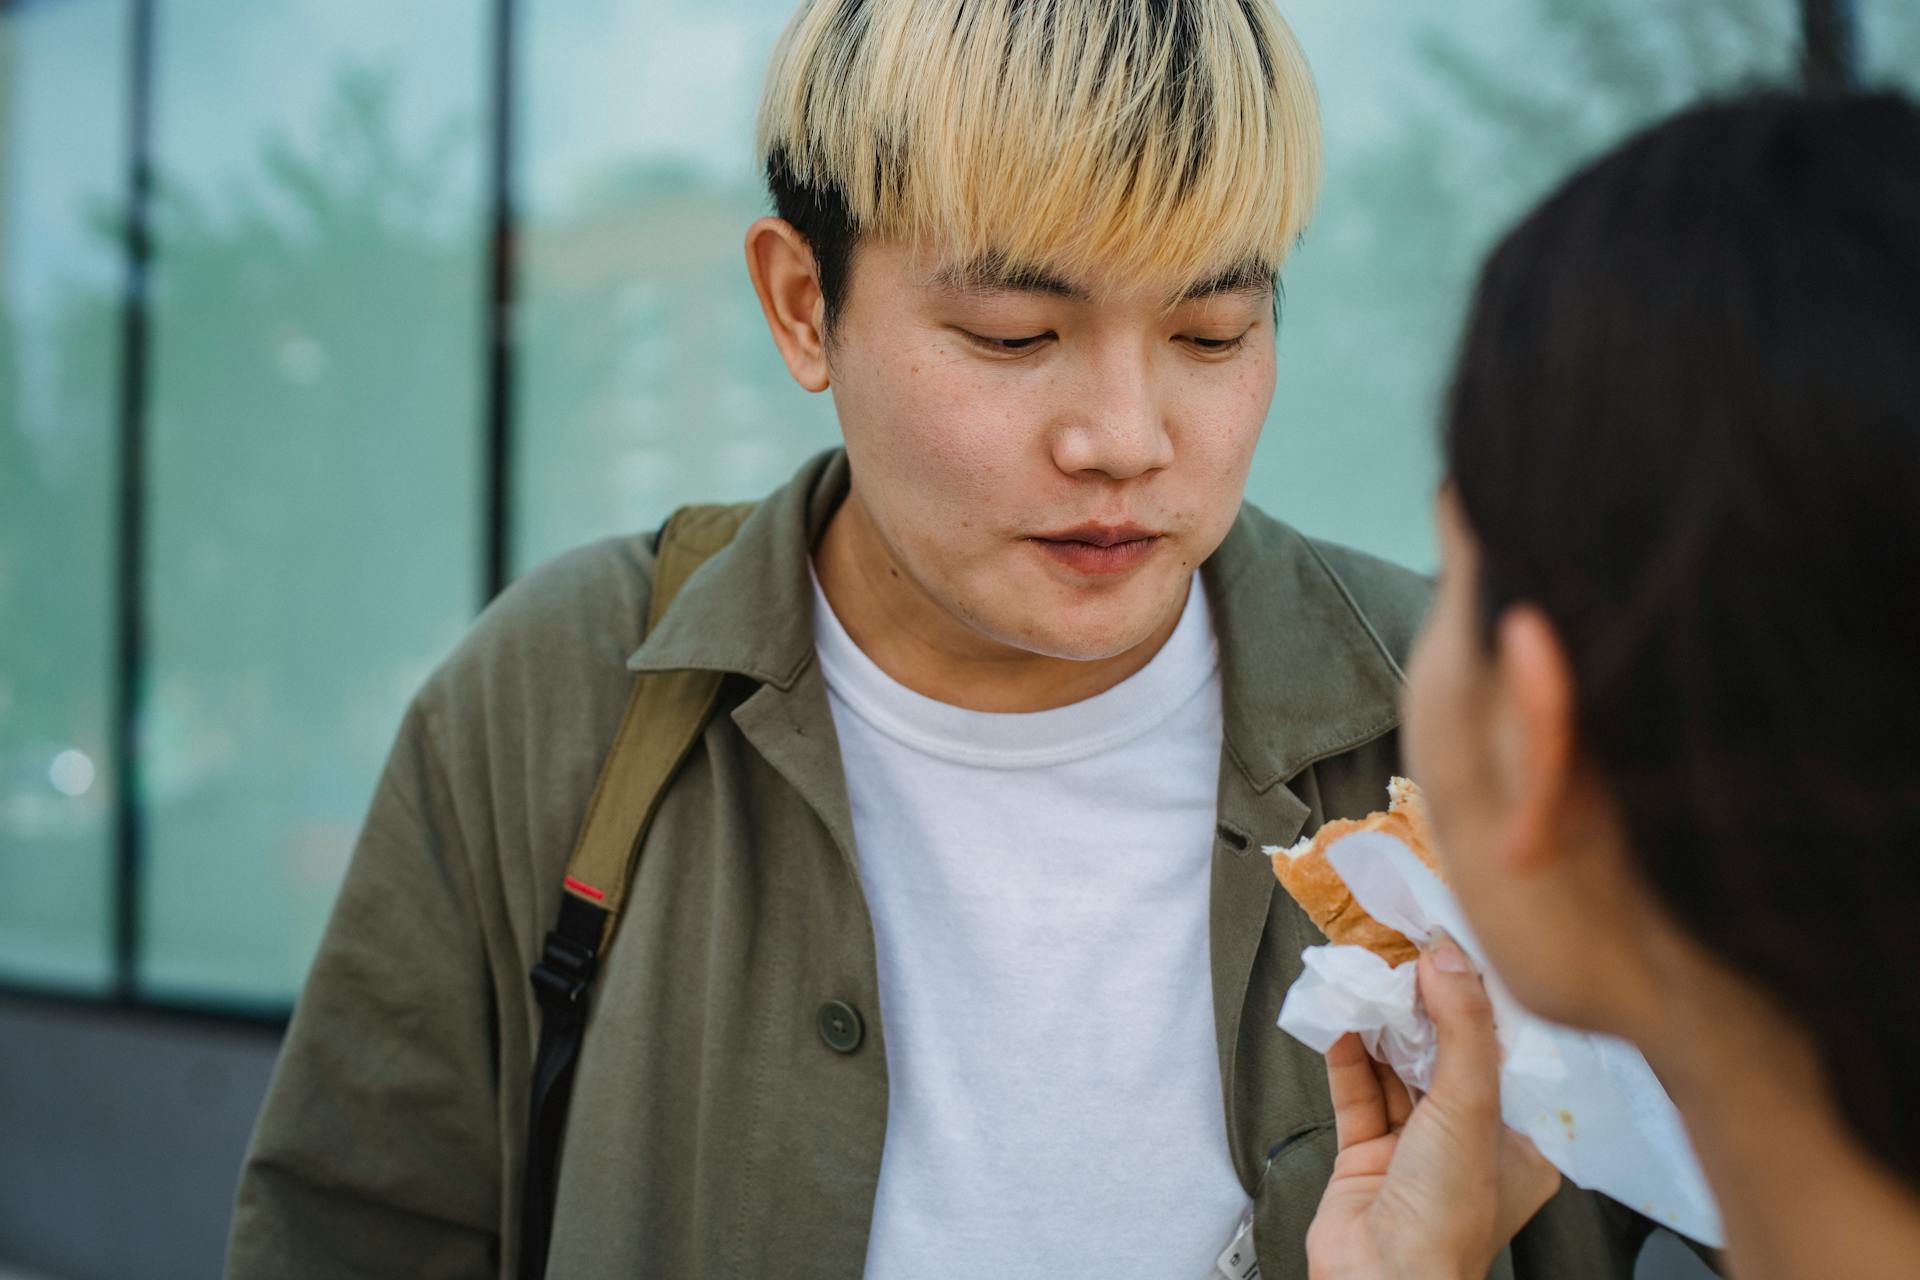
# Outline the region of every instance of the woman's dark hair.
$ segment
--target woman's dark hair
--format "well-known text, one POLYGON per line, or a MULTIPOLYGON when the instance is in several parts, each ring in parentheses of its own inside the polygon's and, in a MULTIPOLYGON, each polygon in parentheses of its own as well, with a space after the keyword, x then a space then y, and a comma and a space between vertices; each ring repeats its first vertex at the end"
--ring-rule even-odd
POLYGON ((1765 95, 1697 107, 1639 134, 1574 176, 1504 239, 1483 270, 1451 389, 1445 432, 1446 466, 1481 550, 1486 624, 1517 600, 1546 612, 1571 656, 1581 748, 1622 811, 1639 868, 1677 922, 1802 1024, 1821 1055, 1833 1099, 1861 1143, 1912 1186, 1920 1187, 1920 1104, 1913 1093, 1920 1029, 1920 633, 1920 107, 1895 93, 1817 98, 1765 95))

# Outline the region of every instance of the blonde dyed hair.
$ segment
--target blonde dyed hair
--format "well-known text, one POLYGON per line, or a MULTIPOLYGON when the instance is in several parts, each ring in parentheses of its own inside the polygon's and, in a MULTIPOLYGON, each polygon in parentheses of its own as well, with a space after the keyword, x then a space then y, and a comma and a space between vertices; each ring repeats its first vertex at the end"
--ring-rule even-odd
POLYGON ((759 116, 757 144, 762 167, 845 206, 853 231, 937 251, 952 261, 1015 272, 1036 269, 1104 285, 1152 282, 1188 289, 1232 266, 1254 263, 1276 272, 1305 227, 1322 176, 1319 119, 1310 72, 1288 26, 1269 0, 804 0, 776 47, 759 116))

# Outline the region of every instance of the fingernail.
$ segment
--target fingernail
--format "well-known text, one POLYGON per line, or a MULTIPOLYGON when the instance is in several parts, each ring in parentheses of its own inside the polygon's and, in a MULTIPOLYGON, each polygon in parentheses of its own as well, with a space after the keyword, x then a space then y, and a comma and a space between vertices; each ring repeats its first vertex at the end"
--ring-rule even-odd
POLYGON ((1435 967, 1442 972, 1461 974, 1474 973, 1474 967, 1466 954, 1444 929, 1435 926, 1424 944, 1433 957, 1435 967))

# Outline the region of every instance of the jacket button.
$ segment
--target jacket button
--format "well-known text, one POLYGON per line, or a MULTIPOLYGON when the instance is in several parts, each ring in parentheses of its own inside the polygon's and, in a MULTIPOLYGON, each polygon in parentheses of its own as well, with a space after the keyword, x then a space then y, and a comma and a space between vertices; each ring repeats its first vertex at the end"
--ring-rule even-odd
POLYGON ((821 1004, 817 1014, 817 1026, 822 1039, 828 1047, 839 1053, 848 1054, 854 1052, 861 1044, 864 1032, 861 1016, 852 1004, 844 1000, 834 999, 821 1004))

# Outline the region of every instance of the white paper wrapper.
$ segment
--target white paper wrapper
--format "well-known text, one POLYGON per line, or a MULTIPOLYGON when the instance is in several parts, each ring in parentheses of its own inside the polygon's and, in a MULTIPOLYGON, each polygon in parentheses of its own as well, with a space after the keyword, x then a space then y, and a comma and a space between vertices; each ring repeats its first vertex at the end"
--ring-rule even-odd
MULTIPOLYGON (((1485 975, 1504 1055, 1501 1076, 1503 1117, 1576 1185, 1603 1193, 1690 1238, 1717 1247, 1724 1243, 1720 1221, 1677 1111, 1640 1053, 1625 1042, 1568 1029, 1535 1017, 1519 1006, 1492 972, 1451 891, 1408 849, 1392 836, 1362 831, 1339 840, 1328 851, 1329 860, 1366 912, 1412 939, 1424 939, 1436 925, 1450 933, 1485 975)), ((1436 1043, 1433 1026, 1416 1000, 1415 965, 1393 967, 1363 947, 1326 945, 1304 951, 1305 970, 1288 993, 1278 1025, 1322 1054, 1346 1032, 1359 1032, 1370 1053, 1394 1068, 1407 1084, 1424 1092, 1430 1088, 1436 1043)))

